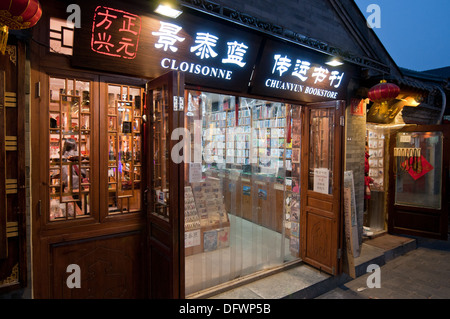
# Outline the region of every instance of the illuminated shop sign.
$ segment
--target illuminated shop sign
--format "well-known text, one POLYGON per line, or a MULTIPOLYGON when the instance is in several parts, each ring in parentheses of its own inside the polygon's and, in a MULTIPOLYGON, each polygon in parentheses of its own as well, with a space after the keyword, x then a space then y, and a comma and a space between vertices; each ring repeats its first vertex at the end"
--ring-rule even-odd
POLYGON ((310 102, 325 100, 334 100, 345 99, 345 94, 348 82, 351 77, 352 71, 350 67, 345 65, 332 67, 326 64, 328 57, 323 54, 276 41, 268 40, 264 48, 261 60, 256 69, 251 92, 257 94, 310 102))
POLYGON ((175 20, 160 17, 116 1, 99 1, 94 4, 82 3, 82 27, 75 30, 75 44, 72 66, 96 69, 140 77, 154 78, 171 70, 177 70, 185 73, 185 81, 190 84, 241 92, 247 91, 248 85, 262 40, 259 35, 240 29, 235 25, 211 17, 186 12, 175 20))
POLYGON ((185 12, 177 19, 165 19, 129 5, 124 6, 123 2, 102 0, 94 3, 84 1, 82 5, 82 26, 75 30, 74 53, 71 61, 73 66, 129 75, 138 77, 155 78, 171 70, 184 71, 186 83, 194 85, 244 93, 252 93, 265 96, 304 101, 331 100, 344 99, 346 87, 352 74, 347 65, 336 67, 326 65, 327 55, 281 41, 267 38, 263 41, 262 34, 251 31, 229 22, 195 12, 185 12))
POLYGON ((95 11, 93 22, 91 42, 91 50, 100 54, 127 59, 134 59, 136 56, 138 51, 139 39, 141 31, 141 19, 139 16, 120 10, 98 6, 95 11))
MULTIPOLYGON (((194 44, 190 46, 189 53, 195 55, 199 59, 206 62, 196 63, 176 60, 169 57, 162 57, 160 65, 164 69, 178 70, 184 72, 201 76, 218 78, 230 81, 233 77, 233 70, 226 69, 226 64, 234 64, 241 68, 248 64, 244 60, 248 47, 245 43, 236 41, 226 42, 227 48, 226 53, 220 52, 216 49, 217 43, 222 40, 217 36, 208 32, 198 32, 195 36, 194 44), (210 66, 209 61, 217 58, 224 65, 221 67, 210 66), (222 53, 223 58, 220 57, 220 53, 222 53)), ((155 48, 169 53, 178 51, 177 42, 183 42, 187 39, 177 35, 183 28, 174 24, 160 21, 161 26, 159 30, 151 34, 159 38, 155 44, 155 48)))

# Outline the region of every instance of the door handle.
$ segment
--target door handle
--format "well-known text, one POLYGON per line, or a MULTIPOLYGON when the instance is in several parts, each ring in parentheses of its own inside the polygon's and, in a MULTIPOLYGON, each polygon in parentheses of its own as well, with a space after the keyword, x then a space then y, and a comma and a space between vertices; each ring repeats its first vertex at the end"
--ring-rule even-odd
POLYGON ((148 196, 149 189, 147 186, 144 191, 144 197, 143 195, 144 199, 143 197, 144 206, 146 207, 148 204, 148 200, 147 196, 148 196))

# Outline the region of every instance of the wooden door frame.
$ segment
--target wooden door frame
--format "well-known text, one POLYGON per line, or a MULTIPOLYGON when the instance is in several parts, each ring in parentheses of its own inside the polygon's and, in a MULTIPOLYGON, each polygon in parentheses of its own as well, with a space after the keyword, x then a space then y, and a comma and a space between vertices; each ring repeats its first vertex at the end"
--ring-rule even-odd
POLYGON ((301 172, 301 232, 300 255, 303 261, 328 273, 336 275, 342 272, 342 259, 341 254, 343 242, 343 200, 343 189, 342 185, 343 177, 344 151, 344 143, 343 139, 344 135, 343 128, 341 124, 345 113, 345 101, 331 101, 329 102, 311 103, 302 107, 302 137, 301 172), (309 129, 311 108, 330 108, 334 106, 335 113, 334 126, 334 142, 335 144, 332 194, 321 194, 308 189, 309 179, 309 175, 308 171, 309 165, 309 154, 310 138, 309 129), (332 239, 331 254, 332 262, 330 267, 307 256, 307 209, 307 200, 309 197, 319 201, 331 201, 334 213, 326 214, 328 218, 332 219, 332 239))
POLYGON ((132 235, 145 232, 145 212, 142 204, 142 213, 129 215, 107 220, 102 201, 101 178, 105 179, 105 174, 101 171, 101 166, 106 155, 102 153, 105 149, 102 139, 106 136, 105 127, 105 117, 100 113, 105 110, 103 94, 106 83, 118 83, 122 85, 139 86, 143 87, 144 81, 129 77, 108 75, 72 69, 61 69, 54 66, 40 66, 31 73, 32 83, 39 83, 39 86, 34 86, 35 92, 31 95, 35 98, 31 100, 31 133, 32 163, 33 169, 31 178, 32 192, 31 214, 32 226, 31 230, 33 245, 32 249, 33 261, 32 271, 34 279, 33 284, 33 298, 53 298, 53 275, 49 266, 52 262, 52 247, 60 246, 69 243, 84 242, 97 239, 107 239, 113 236, 132 235), (93 158, 91 164, 92 173, 97 180, 93 184, 91 216, 82 220, 76 220, 64 221, 64 226, 59 222, 48 222, 48 215, 48 133, 48 119, 49 81, 50 77, 67 78, 73 78, 91 83, 92 126, 98 128, 91 136, 91 147, 93 158), (99 152, 94 151, 94 146, 98 146, 99 152), (112 80, 109 82, 102 82, 102 79, 112 80))
POLYGON ((401 234, 445 240, 448 240, 448 218, 449 202, 446 195, 450 188, 449 166, 450 164, 450 125, 418 125, 416 126, 408 126, 392 133, 390 137, 389 154, 390 158, 389 173, 389 198, 388 205, 389 209, 388 224, 388 232, 392 234, 401 234), (428 131, 439 131, 443 133, 443 146, 441 190, 441 214, 434 209, 424 208, 409 206, 395 205, 396 175, 394 175, 396 162, 394 155, 394 149, 396 146, 396 139, 397 133, 406 132, 426 132, 428 131), (393 214, 394 216, 397 207, 413 213, 422 214, 430 214, 430 216, 440 214, 439 218, 440 228, 440 234, 410 229, 395 227, 393 214))
MULTIPOLYGON (((169 177, 169 197, 170 213, 168 222, 152 214, 151 210, 153 206, 154 197, 151 189, 153 176, 152 170, 153 164, 153 156, 147 156, 146 174, 147 180, 147 187, 144 200, 147 206, 147 235, 148 255, 146 258, 148 265, 149 272, 148 289, 150 298, 162 298, 181 299, 185 297, 184 223, 184 161, 178 164, 169 159, 171 173, 169 177), (168 282, 166 287, 168 295, 161 295, 154 292, 154 288, 158 289, 158 285, 155 284, 159 278, 152 274, 153 265, 152 254, 152 249, 156 249, 167 257, 169 269, 168 282)), ((153 132, 151 128, 153 115, 152 117, 153 98, 149 91, 151 90, 150 86, 156 85, 164 83, 169 83, 169 88, 168 100, 169 106, 169 134, 172 134, 173 128, 184 127, 184 110, 174 111, 174 96, 182 97, 184 100, 184 73, 176 71, 171 71, 147 83, 146 93, 147 95, 147 109, 146 114, 148 118, 144 133, 145 137, 149 141, 145 143, 145 151, 147 154, 153 150, 153 132)), ((179 142, 171 139, 169 145, 168 154, 170 158, 171 149, 179 142)))
MULTIPOLYGON (((6 81, 12 81, 10 77, 15 78, 15 84, 16 104, 15 108, 16 112, 15 121, 16 126, 17 156, 17 189, 16 215, 17 226, 18 248, 17 261, 18 267, 17 282, 0 287, 1 293, 27 287, 28 283, 28 259, 27 254, 28 250, 27 245, 28 240, 27 215, 28 211, 26 206, 26 166, 30 164, 26 160, 26 136, 29 135, 25 128, 27 109, 30 110, 30 105, 27 106, 26 95, 30 93, 26 89, 26 76, 29 75, 29 70, 26 65, 26 57, 28 48, 25 43, 10 35, 9 45, 14 47, 14 53, 10 52, 15 75, 9 74, 6 69, 2 71, 2 81, 0 81, 0 112, 3 113, 0 119, 6 116, 7 100, 5 96, 6 90, 6 81)), ((2 121, 0 125, 2 139, 0 149, 0 159, 2 171, 0 178, 0 195, 5 202, 1 204, 0 221, 0 241, 0 259, 8 259, 10 257, 7 251, 8 245, 8 237, 7 232, 13 230, 15 226, 7 227, 8 218, 7 214, 6 205, 7 194, 6 187, 6 175, 5 168, 7 167, 5 133, 7 124, 2 121)), ((6 53, 5 58, 10 54, 6 53)))

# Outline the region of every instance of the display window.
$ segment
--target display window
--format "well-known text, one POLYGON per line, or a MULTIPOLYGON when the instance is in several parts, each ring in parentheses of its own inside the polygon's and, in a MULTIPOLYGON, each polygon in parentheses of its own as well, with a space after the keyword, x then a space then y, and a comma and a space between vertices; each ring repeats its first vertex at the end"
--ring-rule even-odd
POLYGON ((185 168, 185 225, 185 287, 187 295, 272 267, 296 260, 299 256, 300 202, 300 141, 301 137, 300 106, 283 103, 230 95, 188 90, 186 94, 185 126, 189 134, 190 155, 185 168))
POLYGON ((91 163, 90 159, 91 149, 91 109, 89 100, 91 87, 90 82, 81 81, 74 79, 50 78, 49 128, 49 175, 50 201, 49 220, 54 221, 88 217, 91 213, 91 205, 90 201, 91 195, 90 183, 91 179, 91 163))
POLYGON ((111 84, 101 84, 107 87, 107 96, 101 96, 100 112, 107 121, 106 127, 98 124, 93 118, 96 111, 91 101, 93 90, 93 82, 73 78, 49 77, 49 103, 48 116, 49 160, 48 164, 49 180, 49 222, 79 219, 93 216, 93 212, 104 208, 93 207, 92 198, 94 192, 98 193, 98 187, 107 189, 108 193, 107 215, 112 215, 141 212, 141 157, 142 141, 141 134, 142 102, 142 88, 111 84), (99 179, 100 173, 103 168, 107 169, 107 178, 99 179), (101 159, 105 159, 106 165, 99 165, 101 159), (98 145, 107 145, 107 147, 98 147, 98 145), (99 151, 108 153, 99 155, 99 151))
POLYGON ((141 211, 141 121, 142 117, 141 108, 141 89, 126 86, 112 85, 108 85, 108 105, 107 109, 108 129, 108 214, 122 214, 132 212, 141 211))

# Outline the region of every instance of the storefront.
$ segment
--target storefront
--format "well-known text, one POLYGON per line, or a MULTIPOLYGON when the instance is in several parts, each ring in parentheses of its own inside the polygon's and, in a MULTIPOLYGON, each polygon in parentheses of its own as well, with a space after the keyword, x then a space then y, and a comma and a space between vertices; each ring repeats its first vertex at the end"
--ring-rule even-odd
POLYGON ((346 55, 346 60, 330 47, 301 45, 293 39, 243 25, 190 3, 184 3, 182 15, 175 19, 155 14, 151 5, 139 1, 127 3, 110 1, 80 2, 81 25, 67 25, 69 2, 40 1, 43 7, 43 17, 28 43, 30 67, 30 145, 31 225, 33 298, 180 298, 201 296, 204 291, 218 286, 231 287, 234 280, 255 277, 267 271, 278 270, 302 261, 332 275, 342 273, 346 238, 353 237, 362 200, 361 174, 364 136, 358 136, 361 116, 352 110, 363 98, 357 91, 365 71, 390 71, 382 62, 346 55), (75 289, 68 283, 69 269, 79 269, 81 288, 75 289), (352 229, 349 234, 343 232, 347 220, 352 229), (344 211, 344 202, 348 198, 351 204, 344 211))
POLYGON ((391 84, 396 86, 396 93, 382 102, 371 102, 367 116, 368 175, 370 179, 370 196, 365 202, 366 207, 364 224, 370 236, 375 236, 381 233, 403 234, 435 238, 446 240, 448 231, 448 202, 444 195, 446 191, 448 174, 448 152, 449 146, 446 140, 449 133, 449 127, 442 122, 446 109, 445 77, 434 76, 425 72, 417 72, 401 68, 404 78, 387 77, 391 84))

